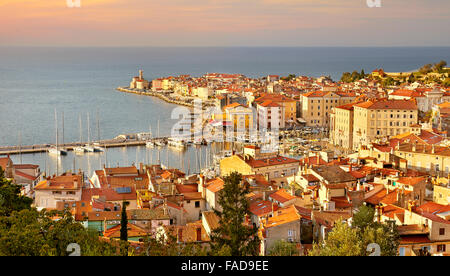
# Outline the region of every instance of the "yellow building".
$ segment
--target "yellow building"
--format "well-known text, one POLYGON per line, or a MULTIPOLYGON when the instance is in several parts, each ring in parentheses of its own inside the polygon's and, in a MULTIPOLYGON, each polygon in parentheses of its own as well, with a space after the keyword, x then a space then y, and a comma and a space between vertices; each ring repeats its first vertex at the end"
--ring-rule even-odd
POLYGON ((356 95, 352 93, 335 92, 319 91, 314 91, 302 95, 301 98, 302 113, 302 117, 306 122, 306 126, 317 126, 322 127, 330 125, 330 115, 334 107, 340 106, 346 104, 352 103, 355 99, 356 95))
POLYGON ((360 145, 366 145, 379 139, 386 137, 394 136, 409 131, 411 126, 417 124, 418 120, 418 111, 416 102, 407 100, 392 100, 382 99, 380 100, 368 101, 354 105, 353 144, 353 149, 359 149, 360 145))
POLYGON ((353 147, 353 134, 354 112, 354 106, 358 103, 351 103, 340 106, 334 108, 333 112, 330 117, 331 121, 330 126, 330 139, 333 144, 342 147, 350 149, 353 147))
POLYGON ((238 103, 234 103, 224 107, 224 112, 225 120, 232 123, 235 131, 248 131, 253 129, 253 117, 257 114, 254 114, 252 109, 242 105, 238 103))
POLYGON ((447 147, 436 146, 432 145, 414 144, 402 144, 395 147, 394 154, 397 156, 406 160, 408 168, 414 169, 434 175, 443 175, 447 176, 450 171, 450 149, 447 147))
POLYGON ((254 157, 250 155, 234 155, 230 157, 220 160, 220 172, 222 176, 227 176, 233 172, 237 172, 243 175, 253 175, 257 174, 264 175, 268 181, 272 180, 282 186, 287 184, 287 178, 296 174, 297 174, 299 167, 299 162, 298 160, 275 155, 271 157, 254 157))
POLYGON ((434 187, 433 196, 433 201, 436 203, 444 205, 449 205, 450 203, 450 187, 449 185, 443 186, 439 185, 435 185, 434 187))

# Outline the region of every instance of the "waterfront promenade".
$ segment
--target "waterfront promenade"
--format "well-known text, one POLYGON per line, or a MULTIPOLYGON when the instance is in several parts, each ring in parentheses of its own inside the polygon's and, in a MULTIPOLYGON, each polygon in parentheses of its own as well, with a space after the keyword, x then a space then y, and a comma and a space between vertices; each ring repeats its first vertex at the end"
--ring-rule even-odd
MULTIPOLYGON (((194 108, 194 100, 198 98, 189 98, 183 97, 187 99, 186 100, 174 99, 176 98, 170 96, 170 94, 174 92, 170 91, 166 91, 156 92, 146 89, 147 90, 132 89, 125 87, 118 87, 116 90, 121 92, 149 96, 157 97, 169 103, 179 105, 185 106, 189 107, 194 108)), ((203 111, 204 110, 209 106, 214 106, 214 103, 210 102, 203 102, 202 107, 203 111)))

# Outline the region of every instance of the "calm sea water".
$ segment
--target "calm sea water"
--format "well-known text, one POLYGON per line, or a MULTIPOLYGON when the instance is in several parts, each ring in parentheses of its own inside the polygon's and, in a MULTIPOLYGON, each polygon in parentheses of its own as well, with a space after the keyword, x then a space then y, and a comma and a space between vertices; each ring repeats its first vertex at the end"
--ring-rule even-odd
MULTIPOLYGON (((286 75, 291 73, 312 76, 329 75, 338 80, 343 72, 364 69, 367 73, 377 68, 383 68, 387 71, 410 71, 418 68, 427 63, 434 63, 444 59, 450 62, 450 47, 440 48, 0 48, 0 146, 18 145, 20 136, 22 144, 54 143, 55 139, 54 109, 56 108, 59 115, 64 111, 64 141, 79 141, 79 116, 82 115, 83 139, 87 140, 87 113, 90 112, 91 138, 97 139, 97 113, 100 120, 100 139, 113 138, 122 133, 135 133, 149 130, 150 125, 155 134, 159 118, 161 134, 170 134, 171 126, 178 120, 172 120, 170 116, 174 106, 154 98, 120 93, 115 91, 116 86, 126 86, 139 69, 143 69, 145 78, 150 79, 171 75, 188 74, 199 76, 207 72, 241 73, 250 77, 261 77, 270 74, 286 75)), ((111 163, 115 165, 120 158, 121 165, 126 161, 118 149, 116 155, 111 153, 111 163)), ((37 155, 22 156, 43 166, 42 158, 37 155)), ((129 152, 129 161, 134 159, 135 152, 129 152)), ((65 167, 72 167, 73 160, 67 161, 65 167)))

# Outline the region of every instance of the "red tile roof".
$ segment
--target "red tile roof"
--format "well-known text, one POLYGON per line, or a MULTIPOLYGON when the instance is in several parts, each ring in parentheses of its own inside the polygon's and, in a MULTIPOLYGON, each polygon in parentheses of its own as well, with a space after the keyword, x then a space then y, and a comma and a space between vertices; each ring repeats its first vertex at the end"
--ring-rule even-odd
POLYGON ((287 193, 285 189, 281 189, 271 194, 269 197, 281 203, 284 203, 291 200, 296 198, 297 197, 290 195, 292 194, 287 193))
POLYGON ((373 101, 369 101, 362 103, 356 104, 355 107, 359 107, 367 109, 376 109, 374 110, 389 109, 410 110, 417 110, 417 105, 415 101, 409 100, 394 100, 382 99, 380 100, 373 101))

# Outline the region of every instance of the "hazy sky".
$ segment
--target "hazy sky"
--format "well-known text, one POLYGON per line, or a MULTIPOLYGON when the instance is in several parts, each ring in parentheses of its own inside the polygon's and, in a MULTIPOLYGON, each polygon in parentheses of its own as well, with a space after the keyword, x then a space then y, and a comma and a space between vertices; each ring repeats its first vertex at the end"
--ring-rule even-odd
POLYGON ((69 8, 65 0, 0 0, 0 46, 10 45, 47 46, 225 46, 450 46, 450 0, 381 0, 382 8, 369 8, 365 0, 114 0, 81 0, 81 8, 69 8))

